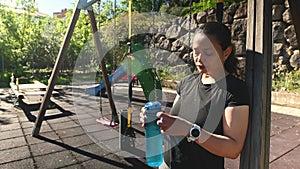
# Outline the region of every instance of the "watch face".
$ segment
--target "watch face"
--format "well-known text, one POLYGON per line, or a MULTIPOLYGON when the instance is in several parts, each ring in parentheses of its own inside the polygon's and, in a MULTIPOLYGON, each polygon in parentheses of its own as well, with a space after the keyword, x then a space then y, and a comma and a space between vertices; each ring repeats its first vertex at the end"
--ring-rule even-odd
POLYGON ((194 129, 191 131, 191 135, 194 137, 198 137, 200 135, 200 131, 198 129, 194 129))

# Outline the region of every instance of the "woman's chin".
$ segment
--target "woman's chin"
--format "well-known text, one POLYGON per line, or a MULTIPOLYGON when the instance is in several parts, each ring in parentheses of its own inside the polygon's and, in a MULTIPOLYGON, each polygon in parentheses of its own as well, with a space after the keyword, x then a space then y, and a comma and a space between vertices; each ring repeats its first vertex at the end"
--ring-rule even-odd
POLYGON ((198 71, 202 73, 207 73, 207 70, 202 68, 198 68, 198 71))

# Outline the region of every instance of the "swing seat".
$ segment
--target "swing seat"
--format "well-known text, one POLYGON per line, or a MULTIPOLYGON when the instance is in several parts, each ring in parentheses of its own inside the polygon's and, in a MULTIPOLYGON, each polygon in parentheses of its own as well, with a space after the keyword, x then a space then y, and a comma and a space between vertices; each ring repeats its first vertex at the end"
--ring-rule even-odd
POLYGON ((96 119, 96 122, 102 125, 110 127, 115 127, 119 125, 119 124, 105 117, 100 117, 102 118, 96 119))

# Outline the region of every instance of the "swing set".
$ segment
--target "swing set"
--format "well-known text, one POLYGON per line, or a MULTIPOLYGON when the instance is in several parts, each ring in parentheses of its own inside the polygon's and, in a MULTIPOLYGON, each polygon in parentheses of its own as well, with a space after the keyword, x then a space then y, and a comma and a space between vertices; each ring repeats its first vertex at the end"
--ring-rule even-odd
MULTIPOLYGON (((105 89, 109 102, 112 118, 109 119, 103 115, 101 90, 100 93, 100 117, 95 121, 99 124, 110 127, 115 127, 120 125, 119 129, 120 137, 120 150, 124 149, 128 147, 134 147, 134 141, 135 135, 134 130, 132 127, 132 94, 133 80, 132 74, 133 72, 130 58, 134 57, 133 52, 144 49, 139 46, 139 45, 132 42, 132 26, 131 22, 132 16, 132 0, 129 0, 129 8, 128 13, 129 17, 128 26, 128 43, 127 62, 128 88, 128 103, 127 110, 121 110, 120 112, 121 122, 119 120, 115 104, 112 97, 111 82, 107 74, 106 62, 103 56, 103 51, 98 31, 96 19, 93 10, 91 6, 95 3, 98 3, 99 11, 100 13, 100 0, 93 0, 89 1, 85 0, 79 0, 76 5, 62 46, 60 50, 52 73, 49 82, 47 90, 42 102, 36 122, 32 132, 33 137, 39 135, 39 133, 44 116, 45 116, 46 108, 58 76, 58 71, 61 66, 62 61, 70 42, 71 37, 73 33, 81 10, 87 10, 93 32, 95 47, 96 45, 96 51, 99 58, 103 58, 100 65, 103 76, 103 80, 105 85, 105 89)), ((155 92, 154 100, 150 100, 150 93, 154 90, 161 90, 161 84, 154 68, 144 70, 136 74, 141 83, 144 91, 145 96, 147 101, 155 101, 162 96, 156 91, 155 92), (152 81, 151 86, 147 85, 147 81, 143 81, 143 77, 145 80, 145 76, 152 81)), ((191 30, 192 8, 192 0, 190 0, 189 45, 190 46, 191 35, 190 28, 191 30)), ((114 2, 114 15, 114 43, 115 45, 116 13, 116 0, 114 2)), ((152 7, 152 26, 154 26, 155 2, 157 1, 153 0, 152 7)), ((218 21, 222 22, 222 13, 218 13, 218 21)), ((153 31, 151 42, 154 43, 154 33, 153 31)), ((219 10, 224 7, 219 5, 218 5, 219 10)))
MULTIPOLYGON (((91 25, 98 58, 103 58, 100 65, 102 73, 105 86, 105 90, 108 98, 111 111, 112 119, 107 119, 109 118, 103 116, 102 109, 102 102, 101 91, 100 94, 100 117, 95 121, 102 125, 110 127, 114 127, 119 126, 120 123, 118 115, 115 104, 112 97, 112 93, 110 79, 109 79, 106 67, 106 62, 103 55, 103 50, 99 35, 98 30, 97 24, 94 12, 91 6, 98 1, 99 9, 100 9, 100 0, 93 0, 89 1, 85 0, 79 0, 76 5, 76 7, 73 14, 61 48, 58 55, 53 71, 50 78, 47 90, 40 107, 38 116, 36 120, 32 133, 33 137, 39 135, 39 133, 43 119, 45 115, 47 105, 56 82, 59 71, 62 61, 70 42, 71 37, 74 31, 76 23, 78 19, 81 10, 87 10, 91 25)), ((129 20, 128 25, 129 29, 128 38, 128 43, 127 62, 125 65, 127 64, 128 84, 128 106, 127 110, 121 110, 120 113, 121 120, 120 133, 120 145, 122 150, 123 145, 127 145, 126 143, 130 142, 130 147, 134 147, 134 141, 135 135, 132 126, 132 89, 133 85, 132 78, 133 80, 132 73, 135 71, 130 69, 134 63, 131 63, 131 58, 135 57, 133 52, 144 49, 139 45, 132 42, 132 38, 131 11, 132 0, 129 0, 129 20), (130 141, 125 139, 130 138, 130 141)), ((154 69, 148 69, 136 74, 142 85, 146 99, 149 101, 150 93, 154 90, 161 90, 161 86, 160 81, 154 69), (148 81, 143 83, 144 76, 147 76, 148 81), (152 81, 154 87, 146 83, 152 81)), ((114 29, 116 29, 116 0, 114 3, 114 29)), ((157 96, 157 92, 154 91, 156 100, 159 96, 157 96)), ((114 34, 114 44, 116 39, 114 34)))

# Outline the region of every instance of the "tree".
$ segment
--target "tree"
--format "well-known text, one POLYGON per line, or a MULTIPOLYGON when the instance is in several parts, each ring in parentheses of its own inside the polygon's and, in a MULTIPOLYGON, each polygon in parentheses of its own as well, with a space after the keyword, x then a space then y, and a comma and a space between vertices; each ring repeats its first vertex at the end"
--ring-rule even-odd
POLYGON ((41 17, 36 15, 36 11, 35 4, 31 1, 18 1, 17 6, 19 8, 14 8, 2 5, 0 7, 0 36, 3 37, 0 41, 0 47, 1 49, 0 54, 4 57, 5 63, 5 70, 13 72, 19 76, 23 75, 28 71, 32 71, 37 68, 52 67, 54 63, 52 57, 53 46, 57 46, 55 41, 53 41, 46 36, 45 31, 49 24, 50 18, 45 17, 41 17))
MULTIPOLYGON (((159 11, 160 7, 167 1, 164 0, 132 0, 132 9, 133 11, 142 12, 151 12, 152 10, 157 11, 159 11)), ((121 0, 122 7, 125 9, 128 8, 128 0, 121 0)))

